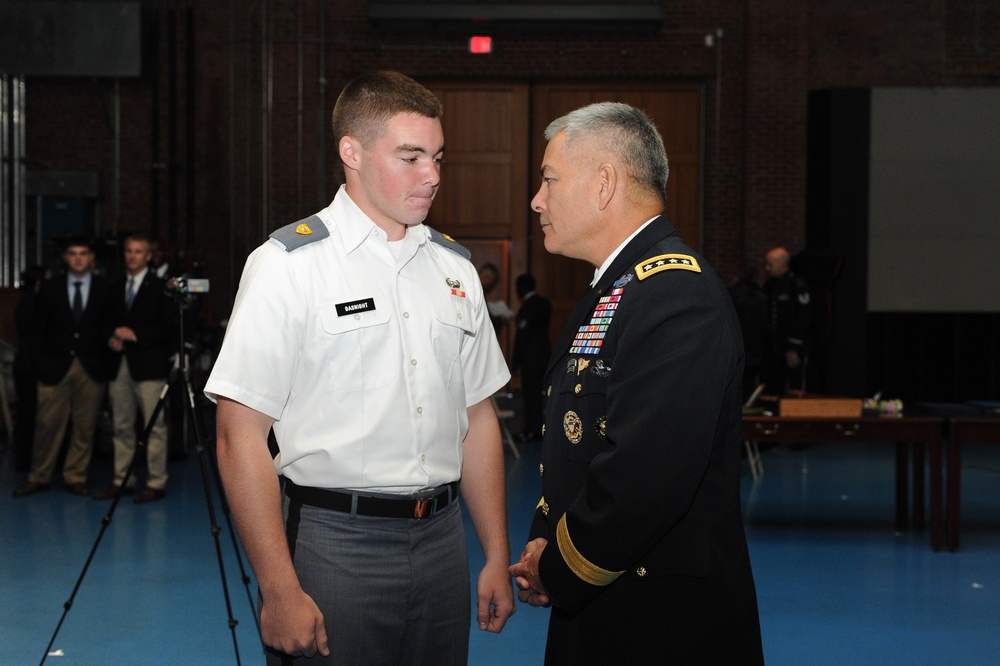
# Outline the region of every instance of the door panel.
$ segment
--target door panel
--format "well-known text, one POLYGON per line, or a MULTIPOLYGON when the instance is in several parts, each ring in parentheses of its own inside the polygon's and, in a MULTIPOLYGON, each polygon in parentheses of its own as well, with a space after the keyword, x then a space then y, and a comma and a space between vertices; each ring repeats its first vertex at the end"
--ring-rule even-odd
POLYGON ((474 250, 473 261, 477 266, 491 259, 477 255, 475 239, 506 239, 511 249, 505 290, 512 295, 514 277, 530 270, 536 277, 540 291, 553 302, 552 339, 558 337, 575 302, 593 277, 594 266, 546 253, 536 214, 530 210, 530 201, 538 186, 538 172, 545 147, 544 128, 554 119, 578 107, 601 101, 621 101, 644 109, 662 133, 671 168, 667 186, 667 214, 687 243, 698 250, 701 244, 702 186, 702 109, 703 91, 701 83, 652 83, 644 82, 592 83, 584 82, 506 83, 458 81, 427 84, 444 103, 445 158, 440 189, 427 223, 465 242, 474 250))

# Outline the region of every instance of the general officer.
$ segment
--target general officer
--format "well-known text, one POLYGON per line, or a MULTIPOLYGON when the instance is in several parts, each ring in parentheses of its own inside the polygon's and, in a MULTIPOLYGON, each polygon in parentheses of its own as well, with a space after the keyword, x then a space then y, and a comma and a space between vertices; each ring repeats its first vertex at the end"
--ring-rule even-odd
POLYGON ((546 651, 546 664, 759 664, 763 661, 755 590, 739 504, 742 349, 738 321, 725 287, 701 256, 686 245, 663 214, 668 164, 660 135, 645 113, 622 103, 599 103, 576 110, 548 125, 540 188, 531 205, 540 216, 547 251, 587 261, 597 268, 592 284, 576 305, 547 370, 550 387, 542 449, 542 493, 521 560, 511 567, 522 602, 552 606, 546 651))
POLYGON ((283 655, 318 655, 309 664, 466 664, 470 617, 469 568, 457 492, 458 484, 485 553, 485 565, 477 581, 478 628, 498 633, 514 609, 505 510, 503 451, 491 395, 510 380, 491 324, 478 274, 461 247, 423 224, 439 185, 443 143, 441 102, 425 88, 399 72, 379 72, 355 78, 342 92, 333 111, 333 128, 347 180, 330 206, 310 218, 277 231, 247 261, 223 346, 205 391, 217 401, 219 467, 237 526, 261 590, 261 635, 269 650, 268 663, 282 663, 283 655), (272 461, 266 442, 272 425, 280 452, 272 461), (285 478, 283 499, 277 474, 285 478))

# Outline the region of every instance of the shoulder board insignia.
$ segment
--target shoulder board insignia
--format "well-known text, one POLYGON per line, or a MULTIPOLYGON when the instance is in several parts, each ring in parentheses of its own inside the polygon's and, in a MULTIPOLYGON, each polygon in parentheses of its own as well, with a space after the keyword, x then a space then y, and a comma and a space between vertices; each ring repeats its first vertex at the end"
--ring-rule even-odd
POLYGON ((701 269, 697 261, 693 256, 680 254, 664 254, 647 259, 635 267, 637 277, 642 280, 656 273, 667 270, 680 269, 700 273, 701 269))
POLYGON ((471 260, 471 253, 468 249, 461 245, 453 238, 436 230, 431 227, 427 226, 430 236, 432 241, 455 252, 466 259, 471 260))
POLYGON ((271 233, 269 237, 281 244, 287 253, 311 243, 327 238, 330 234, 329 230, 319 217, 315 215, 309 218, 285 226, 271 233))

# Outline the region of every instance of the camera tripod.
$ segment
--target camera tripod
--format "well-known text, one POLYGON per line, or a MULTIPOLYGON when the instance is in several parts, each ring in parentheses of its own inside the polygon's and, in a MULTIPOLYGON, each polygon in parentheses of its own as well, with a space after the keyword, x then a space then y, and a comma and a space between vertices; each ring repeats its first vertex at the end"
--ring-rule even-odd
POLYGON ((178 304, 180 345, 171 375, 162 387, 156 404, 145 425, 141 436, 136 442, 135 450, 124 477, 118 485, 109 509, 103 518, 101 528, 68 600, 64 604, 64 610, 43 655, 40 666, 44 665, 63 623, 66 618, 125 490, 156 422, 165 405, 171 384, 182 384, 185 393, 184 411, 193 431, 211 529, 214 542, 237 666, 241 664, 236 628, 238 623, 233 614, 219 534, 221 530, 216 519, 212 482, 214 481, 226 520, 242 580, 259 635, 260 628, 250 587, 251 579, 244 568, 240 548, 232 522, 228 504, 217 468, 209 458, 191 383, 188 357, 184 333, 184 311, 192 303, 189 294, 173 295, 178 304))

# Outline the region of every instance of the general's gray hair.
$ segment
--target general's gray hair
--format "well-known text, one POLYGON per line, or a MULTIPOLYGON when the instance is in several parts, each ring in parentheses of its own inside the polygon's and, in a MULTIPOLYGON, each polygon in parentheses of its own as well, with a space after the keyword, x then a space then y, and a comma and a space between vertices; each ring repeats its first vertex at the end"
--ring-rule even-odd
POLYGON ((665 188, 669 172, 668 161, 662 138, 653 122, 645 112, 627 104, 616 102, 601 102, 582 107, 551 122, 545 130, 545 139, 549 141, 559 133, 564 131, 567 145, 581 139, 596 140, 609 152, 619 157, 628 175, 640 185, 665 198, 665 188))

